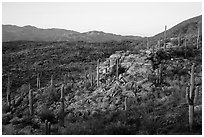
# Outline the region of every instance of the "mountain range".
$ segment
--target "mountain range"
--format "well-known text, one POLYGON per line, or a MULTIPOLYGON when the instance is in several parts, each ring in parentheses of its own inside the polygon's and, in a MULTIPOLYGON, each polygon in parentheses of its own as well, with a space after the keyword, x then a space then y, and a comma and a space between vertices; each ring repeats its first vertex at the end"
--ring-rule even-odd
MULTIPOLYGON (((78 32, 76 31, 61 29, 56 28, 48 29, 43 29, 28 25, 23 27, 21 27, 14 25, 2 25, 2 40, 3 42, 10 41, 27 40, 25 41, 75 41, 96 42, 104 42, 113 41, 134 40, 138 40, 143 38, 145 37, 137 36, 126 36, 118 35, 110 33, 106 33, 101 31, 91 31, 83 33, 78 32)), ((167 30, 167 37, 175 37, 179 35, 182 36, 190 35, 194 35, 198 33, 198 26, 200 30, 200 34, 202 34, 202 15, 199 16, 195 17, 184 21, 167 30)), ((163 38, 163 32, 160 33, 152 37, 149 38, 152 40, 157 40, 163 38)))
POLYGON ((54 28, 50 29, 43 29, 37 28, 33 26, 27 26, 21 27, 14 25, 3 25, 2 28, 2 40, 5 41, 16 41, 20 40, 35 41, 77 41, 96 42, 116 41, 129 40, 136 40, 141 38, 143 37, 135 36, 123 36, 110 33, 106 33, 101 31, 91 31, 83 33, 76 32, 76 31, 61 29, 54 28))

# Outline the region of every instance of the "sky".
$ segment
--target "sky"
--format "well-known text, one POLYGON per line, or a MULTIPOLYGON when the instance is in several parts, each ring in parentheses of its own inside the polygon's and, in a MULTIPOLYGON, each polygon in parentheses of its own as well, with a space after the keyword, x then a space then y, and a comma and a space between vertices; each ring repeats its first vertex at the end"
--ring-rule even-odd
POLYGON ((85 32, 94 30, 123 35, 148 36, 153 36, 163 31, 166 24, 168 29, 181 22, 185 20, 202 14, 202 6, 201 2, 163 2, 165 3, 157 2, 143 2, 145 3, 137 2, 99 2, 95 3, 91 2, 79 2, 75 3, 71 2, 40 2, 36 3, 30 2, 2 2, 2 24, 9 24, 21 26, 30 25, 40 28, 58 28, 72 30, 80 32, 85 32))

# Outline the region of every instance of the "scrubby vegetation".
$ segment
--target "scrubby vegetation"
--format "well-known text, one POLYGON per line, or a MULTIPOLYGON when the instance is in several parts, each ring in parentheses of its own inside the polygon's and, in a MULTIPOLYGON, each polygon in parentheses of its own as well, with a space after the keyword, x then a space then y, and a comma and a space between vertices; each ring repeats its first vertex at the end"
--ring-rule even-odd
POLYGON ((188 41, 186 47, 184 41, 178 46, 175 41, 168 40, 173 45, 164 50, 161 46, 154 49, 146 49, 144 41, 132 41, 97 43, 75 42, 26 42, 22 41, 12 42, 5 42, 2 47, 3 53, 3 64, 2 91, 3 95, 2 100, 3 104, 2 109, 3 134, 70 134, 79 135, 83 134, 88 135, 116 135, 120 134, 127 135, 133 135, 190 134, 202 134, 202 98, 202 92, 201 43, 201 39, 198 48, 195 41, 196 37, 191 37, 188 41), (186 100, 186 87, 191 87, 192 64, 194 64, 194 84, 198 91, 197 99, 194 105, 193 130, 189 131, 189 116, 188 109, 189 105, 186 100), (37 77, 38 73, 40 80, 40 87, 37 86, 37 77), (32 115, 29 108, 32 101, 33 113, 32 115), (8 86, 8 76, 10 79, 10 86, 8 86), (11 90, 8 97, 8 88, 11 90), (98 66, 97 59, 100 59, 98 66))

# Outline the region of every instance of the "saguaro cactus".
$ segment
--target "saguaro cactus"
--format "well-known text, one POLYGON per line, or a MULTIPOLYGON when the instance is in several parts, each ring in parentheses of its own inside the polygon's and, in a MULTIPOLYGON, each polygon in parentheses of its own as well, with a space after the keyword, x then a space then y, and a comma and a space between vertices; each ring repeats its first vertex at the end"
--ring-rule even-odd
POLYGON ((64 84, 66 87, 67 83, 67 74, 65 74, 64 77, 64 84))
POLYGON ((160 48, 160 38, 157 42, 158 51, 160 48))
POLYGON ((194 70, 195 64, 193 64, 191 70, 190 86, 190 91, 188 86, 186 89, 186 99, 189 106, 189 123, 190 131, 192 131, 193 125, 193 118, 194 110, 194 106, 197 100, 198 96, 198 85, 195 89, 194 85, 195 81, 194 74, 194 70))
POLYGON ((127 97, 125 97, 124 106, 124 110, 127 111, 127 97))
POLYGON ((37 87, 39 90, 40 86, 40 76, 38 72, 37 77, 37 87))
POLYGON ((180 46, 180 37, 178 35, 178 46, 180 46))
POLYGON ((11 101, 11 96, 10 85, 11 87, 10 80, 10 76, 8 76, 7 90, 7 105, 10 109, 11 101))
POLYGON ((155 51, 155 48, 153 44, 152 46, 152 53, 156 52, 155 51))
POLYGON ((89 70, 89 80, 91 84, 91 88, 93 85, 93 76, 92 67, 90 67, 89 70))
POLYGON ((147 36, 147 51, 149 48, 149 41, 147 36))
POLYGON ((199 27, 198 25, 198 29, 197 40, 197 50, 199 47, 199 27))
POLYGON ((62 85, 61 88, 61 92, 60 105, 61 109, 60 107, 60 113, 61 117, 60 118, 62 127, 63 125, 64 127, 64 112, 65 108, 64 101, 64 85, 62 85))
POLYGON ((99 71, 99 63, 100 63, 98 58, 97 63, 97 87, 99 87, 99 80, 100 76, 99 71))
POLYGON ((52 123, 48 122, 48 135, 50 135, 51 131, 51 124, 52 123))
POLYGON ((51 86, 52 88, 53 86, 53 74, 51 77, 51 82, 50 80, 51 86))
POLYGON ((185 45, 185 59, 187 55, 187 38, 185 38, 184 47, 185 45))
POLYGON ((46 120, 45 121, 45 133, 46 135, 50 135, 51 125, 51 123, 46 120))
POLYGON ((167 36, 166 32, 167 26, 165 25, 164 38, 164 48, 166 51, 166 36, 167 36))
POLYGON ((119 59, 116 59, 116 78, 118 79, 119 74, 118 69, 119 71, 119 59))
POLYGON ((49 121, 45 120, 45 133, 47 136, 48 132, 48 122, 49 121))
POLYGON ((29 109, 30 115, 33 115, 33 92, 30 88, 30 83, 29 86, 29 109))

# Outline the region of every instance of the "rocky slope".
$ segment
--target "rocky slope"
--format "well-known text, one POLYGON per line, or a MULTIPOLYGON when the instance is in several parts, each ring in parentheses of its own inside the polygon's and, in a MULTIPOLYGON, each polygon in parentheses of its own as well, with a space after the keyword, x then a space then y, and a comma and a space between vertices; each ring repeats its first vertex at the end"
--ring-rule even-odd
MULTIPOLYGON (((69 80, 66 82, 56 82, 52 88, 48 82, 48 86, 40 88, 41 89, 32 88, 34 96, 34 116, 30 117, 24 117, 29 115, 28 106, 28 92, 29 88, 27 85, 23 85, 12 99, 11 103, 12 105, 10 112, 3 114, 3 124, 6 125, 11 124, 15 130, 19 129, 16 134, 27 134, 26 131, 30 134, 44 134, 42 126, 45 118, 41 115, 46 111, 52 113, 51 118, 47 117, 51 122, 52 124, 56 124, 60 116, 60 95, 61 85, 65 83, 65 104, 66 120, 74 117, 81 118, 92 116, 93 117, 106 112, 126 111, 135 107, 144 107, 153 104, 157 115, 155 118, 159 116, 165 117, 167 119, 163 119, 164 125, 171 125, 173 123, 179 122, 178 119, 183 112, 187 112, 187 108, 185 98, 185 92, 186 86, 189 86, 190 72, 192 63, 196 63, 195 72, 195 85, 199 87, 199 101, 196 105, 196 111, 200 112, 202 89, 201 90, 202 80, 201 61, 195 59, 195 55, 201 57, 201 50, 199 50, 194 47, 188 47, 193 54, 189 54, 188 57, 184 57, 183 47, 171 46, 165 51, 161 48, 157 49, 141 50, 139 54, 134 54, 129 51, 124 52, 118 51, 99 64, 99 86, 96 85, 96 68, 92 70, 94 73, 86 73, 82 79, 74 83, 69 80), (183 110, 178 112, 171 111, 172 115, 165 113, 161 109, 167 105, 169 111, 174 108, 177 110, 180 106, 183 110), (158 83, 158 79, 160 71, 160 64, 162 64, 162 82, 158 83), (90 78, 92 74, 94 77, 93 85, 91 85, 90 78), (24 124, 28 119, 32 119, 30 123, 24 124)), ((9 127, 4 127, 5 132, 9 127)))

